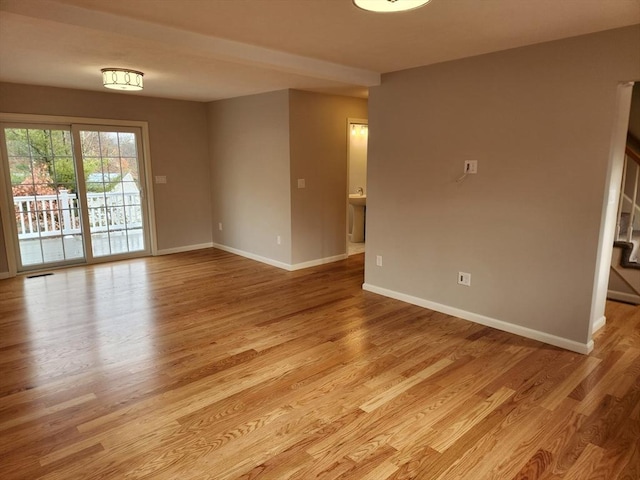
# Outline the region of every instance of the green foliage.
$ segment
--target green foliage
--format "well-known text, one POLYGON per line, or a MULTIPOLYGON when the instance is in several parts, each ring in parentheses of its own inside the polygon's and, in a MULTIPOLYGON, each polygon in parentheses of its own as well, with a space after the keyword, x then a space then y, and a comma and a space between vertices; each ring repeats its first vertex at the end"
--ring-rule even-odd
MULTIPOLYGON (((51 188, 58 190, 62 188, 75 192, 76 174, 73 158, 73 144, 69 130, 8 128, 5 133, 8 154, 11 167, 11 185, 30 184, 44 182, 51 188), (42 167, 46 167, 47 179, 42 181, 42 174, 36 182, 34 172, 42 172, 42 167)), ((110 191, 121 179, 119 172, 120 166, 118 136, 111 133, 95 132, 82 132, 83 169, 86 179, 93 174, 101 174, 99 182, 87 182, 87 190, 94 192, 110 191), (111 172, 115 167, 108 165, 103 166, 102 154, 116 158, 117 171, 111 172)), ((123 136, 122 148, 131 148, 129 138, 123 136)))

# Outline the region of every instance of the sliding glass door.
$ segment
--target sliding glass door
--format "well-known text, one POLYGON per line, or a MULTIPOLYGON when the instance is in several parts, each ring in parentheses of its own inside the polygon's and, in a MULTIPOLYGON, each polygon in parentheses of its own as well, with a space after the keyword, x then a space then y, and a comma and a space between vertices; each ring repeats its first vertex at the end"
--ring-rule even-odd
POLYGON ((34 127, 4 127, 4 134, 9 172, 10 189, 15 216, 16 232, 19 250, 19 264, 26 269, 48 264, 63 264, 85 262, 85 257, 79 208, 77 179, 70 128, 39 128, 34 127))
POLYGON ((14 232, 18 270, 22 271, 129 256, 139 256, 149 253, 148 228, 148 210, 144 201, 144 163, 141 159, 141 137, 139 129, 102 126, 44 126, 20 124, 4 125, 1 130, 8 195, 8 200, 15 216, 14 232))
POLYGON ((141 163, 138 157, 139 148, 138 144, 139 138, 133 131, 98 130, 94 128, 90 130, 81 129, 78 131, 84 174, 87 210, 87 229, 90 234, 93 258, 146 251, 148 243, 145 238, 145 213, 142 200, 141 163))

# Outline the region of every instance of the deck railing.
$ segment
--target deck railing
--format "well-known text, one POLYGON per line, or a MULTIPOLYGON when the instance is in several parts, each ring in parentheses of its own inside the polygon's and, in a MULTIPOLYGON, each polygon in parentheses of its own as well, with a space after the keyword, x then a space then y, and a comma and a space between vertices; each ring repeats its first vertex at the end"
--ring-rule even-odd
MULTIPOLYGON (((19 239, 79 234, 81 230, 80 210, 77 195, 62 189, 58 194, 14 197, 14 205, 19 239)), ((90 191, 87 195, 88 218, 91 233, 115 231, 142 227, 142 219, 141 200, 139 192, 126 193, 117 192, 94 193, 90 191)))

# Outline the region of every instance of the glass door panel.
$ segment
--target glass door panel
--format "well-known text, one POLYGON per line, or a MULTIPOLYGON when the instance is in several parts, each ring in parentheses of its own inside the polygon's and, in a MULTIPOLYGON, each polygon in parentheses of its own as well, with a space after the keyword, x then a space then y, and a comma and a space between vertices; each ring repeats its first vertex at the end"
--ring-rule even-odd
POLYGON ((9 168, 10 182, 19 248, 21 269, 37 268, 44 265, 74 263, 84 260, 85 256, 82 234, 82 225, 80 214, 72 140, 70 129, 62 127, 33 128, 29 127, 5 127, 3 131, 9 168))
POLYGON ((92 256, 97 257, 142 252, 147 249, 145 238, 145 219, 142 198, 142 181, 139 157, 139 139, 136 133, 128 131, 94 130, 81 129, 79 134, 84 174, 88 215, 88 226, 91 236, 92 256))
POLYGON ((141 132, 139 128, 96 125, 38 125, 22 124, 1 124, 0 132, 0 149, 6 163, 0 166, 7 193, 5 200, 14 211, 15 222, 14 234, 18 267, 20 271, 41 269, 51 266, 91 262, 97 258, 103 260, 113 256, 139 256, 149 253, 148 228, 148 206, 143 194, 144 178, 141 132))

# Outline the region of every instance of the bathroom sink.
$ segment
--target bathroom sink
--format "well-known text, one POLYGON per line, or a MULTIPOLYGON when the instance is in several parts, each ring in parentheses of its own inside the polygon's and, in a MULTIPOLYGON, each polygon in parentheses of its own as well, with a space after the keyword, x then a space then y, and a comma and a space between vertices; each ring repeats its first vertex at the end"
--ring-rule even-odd
POLYGON ((353 194, 349 194, 349 203, 354 206, 366 206, 366 195, 353 194))

